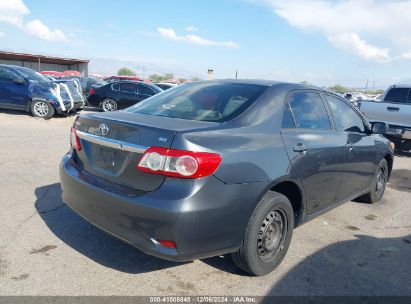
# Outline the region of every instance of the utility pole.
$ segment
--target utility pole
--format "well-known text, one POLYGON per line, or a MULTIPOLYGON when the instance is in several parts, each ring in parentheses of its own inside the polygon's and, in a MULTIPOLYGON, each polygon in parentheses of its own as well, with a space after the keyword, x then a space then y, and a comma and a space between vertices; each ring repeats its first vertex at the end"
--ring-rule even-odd
POLYGON ((368 78, 367 80, 365 90, 364 94, 365 92, 366 94, 368 87, 368 78))

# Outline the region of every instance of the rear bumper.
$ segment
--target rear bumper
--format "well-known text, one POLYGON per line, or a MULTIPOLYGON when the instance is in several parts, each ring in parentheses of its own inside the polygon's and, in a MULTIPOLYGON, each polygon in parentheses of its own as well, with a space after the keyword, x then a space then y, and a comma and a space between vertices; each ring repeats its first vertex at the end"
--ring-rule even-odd
POLYGON ((226 185, 213 176, 196 180, 186 180, 174 178, 167 178, 162 186, 153 192, 143 192, 134 190, 105 181, 80 169, 74 162, 68 153, 63 159, 60 166, 60 176, 64 202, 78 214, 99 228, 136 247, 147 254, 174 261, 187 261, 234 252, 240 247, 246 226, 256 203, 267 184, 261 183, 226 185), (177 245, 176 249, 167 248, 155 243, 151 240, 173 240, 177 245))
POLYGON ((411 128, 399 126, 389 125, 389 129, 387 133, 387 137, 390 137, 396 139, 400 139, 411 140, 411 128))

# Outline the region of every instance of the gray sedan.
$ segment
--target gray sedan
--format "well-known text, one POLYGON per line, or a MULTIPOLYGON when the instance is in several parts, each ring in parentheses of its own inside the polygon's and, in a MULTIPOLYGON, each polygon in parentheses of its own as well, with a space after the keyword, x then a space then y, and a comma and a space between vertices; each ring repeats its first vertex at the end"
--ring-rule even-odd
POLYGON ((393 144, 382 135, 388 127, 383 123, 369 124, 358 111, 343 98, 322 89, 305 85, 266 81, 235 80, 222 80, 187 84, 161 93, 123 111, 82 115, 77 119, 71 131, 71 149, 61 162, 60 171, 63 199, 72 209, 98 227, 149 254, 169 260, 185 261, 230 253, 236 265, 252 275, 264 275, 275 269, 286 254, 295 227, 331 208, 358 197, 373 204, 382 198, 393 164, 393 144))

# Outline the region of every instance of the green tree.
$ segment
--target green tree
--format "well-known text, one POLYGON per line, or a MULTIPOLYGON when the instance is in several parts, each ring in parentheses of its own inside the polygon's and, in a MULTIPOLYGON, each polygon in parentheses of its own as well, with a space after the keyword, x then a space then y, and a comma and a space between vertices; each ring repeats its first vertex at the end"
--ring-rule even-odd
POLYGON ((153 75, 149 75, 149 79, 153 82, 156 83, 161 82, 163 78, 162 77, 161 75, 155 74, 151 74, 153 75))
POLYGON ((117 75, 122 76, 136 76, 136 73, 130 69, 129 69, 125 67, 118 69, 117 75))
POLYGON ((167 80, 174 79, 174 77, 173 73, 166 73, 165 75, 164 73, 163 80, 167 80))
POLYGON ((343 86, 339 84, 335 84, 334 86, 327 88, 338 93, 343 94, 349 92, 349 88, 343 86))
POLYGON ((155 83, 163 81, 168 80, 174 79, 174 75, 171 73, 167 73, 163 75, 155 74, 150 75, 149 78, 151 81, 155 83))
POLYGON ((198 77, 192 77, 191 80, 194 81, 199 81, 202 80, 198 77))

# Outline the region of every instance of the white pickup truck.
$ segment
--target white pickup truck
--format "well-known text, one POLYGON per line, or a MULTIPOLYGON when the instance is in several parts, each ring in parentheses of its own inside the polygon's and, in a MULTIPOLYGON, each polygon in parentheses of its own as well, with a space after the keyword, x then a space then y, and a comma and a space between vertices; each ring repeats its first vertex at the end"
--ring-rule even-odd
POLYGON ((387 89, 386 93, 381 101, 361 101, 358 105, 362 114, 371 122, 385 122, 389 127, 386 137, 406 145, 407 149, 411 149, 411 85, 393 85, 387 89))

